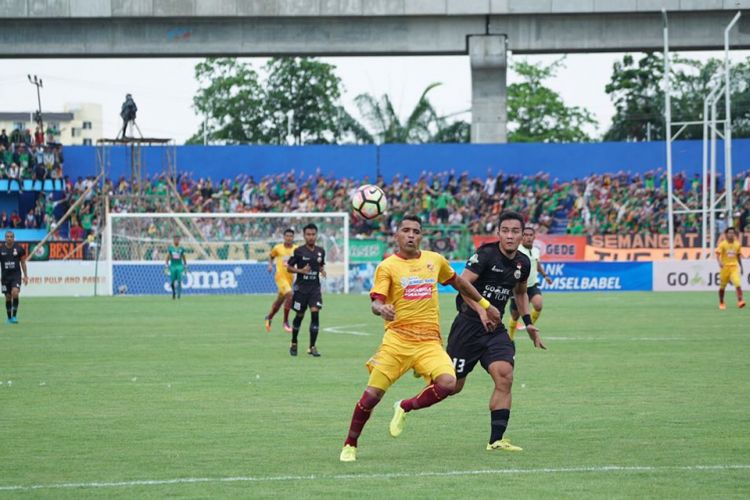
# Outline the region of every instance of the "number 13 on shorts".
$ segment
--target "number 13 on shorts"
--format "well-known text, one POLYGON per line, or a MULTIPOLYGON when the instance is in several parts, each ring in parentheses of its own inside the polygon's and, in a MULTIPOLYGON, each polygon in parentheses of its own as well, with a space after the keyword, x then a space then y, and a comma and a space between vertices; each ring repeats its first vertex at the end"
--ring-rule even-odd
POLYGON ((465 359, 459 358, 453 358, 453 363, 457 374, 463 373, 464 368, 465 364, 465 359))

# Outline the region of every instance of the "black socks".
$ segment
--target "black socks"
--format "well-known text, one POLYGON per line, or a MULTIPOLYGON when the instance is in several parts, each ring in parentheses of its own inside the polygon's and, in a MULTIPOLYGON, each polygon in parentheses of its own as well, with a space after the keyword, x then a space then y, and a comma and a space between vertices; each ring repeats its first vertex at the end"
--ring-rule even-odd
POLYGON ((491 444, 503 438, 504 433, 508 425, 510 413, 510 409, 500 409, 496 410, 491 410, 491 434, 489 442, 491 444))

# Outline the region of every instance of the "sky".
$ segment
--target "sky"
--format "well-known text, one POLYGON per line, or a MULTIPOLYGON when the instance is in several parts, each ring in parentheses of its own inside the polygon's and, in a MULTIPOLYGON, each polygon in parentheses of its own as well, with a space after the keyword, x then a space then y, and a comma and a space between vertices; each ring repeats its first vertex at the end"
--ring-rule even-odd
MULTIPOLYGON (((36 88, 28 82, 27 74, 37 75, 43 79, 42 111, 62 111, 66 103, 93 102, 103 105, 103 128, 105 137, 114 137, 121 126, 119 111, 126 93, 132 93, 139 108, 137 122, 144 136, 173 138, 179 145, 200 129, 202 118, 192 109, 192 99, 198 88, 194 75, 194 66, 201 60, 191 58, 163 59, 5 59, 0 74, 0 91, 4 97, 0 111, 32 111, 36 109, 36 88)), ((431 92, 431 100, 441 114, 465 113, 461 117, 469 121, 471 100, 471 76, 468 56, 404 56, 400 57, 340 57, 323 59, 335 65, 345 88, 343 103, 351 111, 355 111, 354 98, 361 93, 389 94, 402 117, 411 109, 426 86, 434 82, 443 84, 431 92)), ((611 77, 612 65, 624 54, 613 53, 599 54, 573 54, 565 56, 565 66, 548 85, 560 93, 567 104, 581 106, 591 111, 599 122, 598 129, 588 131, 598 137, 605 131, 615 110, 603 89, 611 77)), ((519 59, 548 64, 558 59, 560 55, 521 56, 517 58, 511 55, 511 61, 519 59)), ((723 57, 723 52, 682 53, 682 55, 704 60, 710 57, 723 57)), ((750 51, 735 51, 731 58, 736 61, 749 57, 750 51)), ((243 59, 258 68, 267 60, 261 58, 243 59)), ((512 69, 507 77, 509 85, 518 80, 512 69)))

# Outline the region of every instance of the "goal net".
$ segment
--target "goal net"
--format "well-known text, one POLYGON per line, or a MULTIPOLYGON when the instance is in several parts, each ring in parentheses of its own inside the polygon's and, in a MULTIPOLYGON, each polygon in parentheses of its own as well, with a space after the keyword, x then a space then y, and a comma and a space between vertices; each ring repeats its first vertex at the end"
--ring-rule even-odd
POLYGON ((170 289, 165 264, 168 248, 179 235, 188 265, 182 281, 182 294, 250 294, 277 293, 274 275, 268 271, 269 253, 274 245, 282 242, 284 229, 292 228, 295 232, 295 245, 305 244, 301 228, 312 222, 318 227, 317 245, 325 248, 327 278, 321 280, 324 292, 348 293, 348 229, 349 215, 345 213, 149 213, 119 214, 111 213, 108 217, 105 248, 111 286, 110 293, 117 295, 154 295, 167 293, 170 289))

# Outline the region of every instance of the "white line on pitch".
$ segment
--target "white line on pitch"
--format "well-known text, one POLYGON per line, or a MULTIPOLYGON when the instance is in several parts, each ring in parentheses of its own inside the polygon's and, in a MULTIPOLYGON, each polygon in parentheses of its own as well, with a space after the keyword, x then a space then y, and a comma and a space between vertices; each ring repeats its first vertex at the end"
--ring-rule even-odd
POLYGON ((542 474, 585 473, 626 473, 673 472, 677 471, 700 472, 750 470, 749 464, 725 465, 660 466, 618 466, 614 465, 564 468, 531 468, 466 470, 389 473, 357 474, 264 476, 200 478, 187 478, 97 482, 62 483, 27 485, 14 485, 0 486, 0 491, 15 491, 49 489, 117 488, 122 487, 152 486, 182 484, 211 483, 298 481, 349 480, 389 479, 402 478, 470 476, 487 475, 542 474))
POLYGON ((366 324, 355 324, 349 325, 323 328, 324 332, 339 334, 345 334, 357 336, 370 336, 370 333, 353 330, 348 330, 349 328, 353 328, 357 327, 366 326, 366 324))
POLYGON ((702 338, 697 338, 693 339, 684 337, 571 337, 549 336, 544 336, 544 340, 561 341, 610 341, 614 342, 623 341, 625 342, 632 341, 691 341, 689 340, 702 341, 706 339, 702 338))

